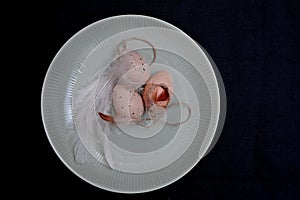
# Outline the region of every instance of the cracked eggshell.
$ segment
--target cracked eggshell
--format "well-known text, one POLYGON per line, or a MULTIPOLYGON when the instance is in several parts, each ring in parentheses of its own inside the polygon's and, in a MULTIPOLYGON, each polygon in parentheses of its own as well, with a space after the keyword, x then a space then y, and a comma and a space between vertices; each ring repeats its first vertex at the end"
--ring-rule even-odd
POLYGON ((155 84, 159 85, 161 84, 167 86, 168 90, 172 92, 173 90, 172 78, 170 74, 168 72, 164 71, 158 71, 158 72, 151 76, 151 77, 147 82, 147 84, 155 84))
POLYGON ((123 85, 118 84, 114 87, 112 95, 112 101, 114 109, 115 114, 115 118, 120 121, 128 122, 133 121, 139 121, 144 112, 143 100, 139 94, 133 90, 123 85))
POLYGON ((150 77, 145 86, 143 94, 143 99, 145 103, 145 107, 148 109, 154 104, 165 107, 167 106, 172 97, 173 89, 172 78, 170 74, 168 72, 164 71, 159 71, 150 77), (165 89, 166 90, 168 91, 166 93, 165 89))

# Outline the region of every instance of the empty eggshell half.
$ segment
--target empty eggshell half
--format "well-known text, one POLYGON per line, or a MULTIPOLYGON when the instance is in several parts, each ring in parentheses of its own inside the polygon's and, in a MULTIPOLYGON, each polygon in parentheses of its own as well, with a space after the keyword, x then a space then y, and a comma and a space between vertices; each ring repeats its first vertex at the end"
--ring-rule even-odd
POLYGON ((171 75, 167 72, 165 71, 159 71, 150 77, 145 86, 143 93, 143 98, 145 105, 146 109, 148 109, 154 104, 166 108, 170 100, 171 100, 173 88, 172 79, 171 75))

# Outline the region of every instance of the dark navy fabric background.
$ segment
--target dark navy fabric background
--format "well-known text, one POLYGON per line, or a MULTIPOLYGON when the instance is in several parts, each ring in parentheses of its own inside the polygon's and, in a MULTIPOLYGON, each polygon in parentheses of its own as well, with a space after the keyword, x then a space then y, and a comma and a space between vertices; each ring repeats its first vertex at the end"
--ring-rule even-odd
POLYGON ((69 38, 81 29, 98 20, 115 15, 126 14, 139 14, 152 16, 166 21, 178 27, 197 41, 206 49, 214 60, 223 78, 227 95, 227 114, 224 128, 219 140, 214 149, 203 159, 185 176, 176 182, 162 189, 144 194, 132 195, 124 195, 108 192, 94 187, 83 181, 66 168, 53 151, 48 141, 40 118, 40 129, 32 137, 32 159, 37 165, 32 164, 32 183, 30 193, 36 190, 48 195, 70 194, 93 195, 97 198, 126 199, 251 199, 300 199, 300 135, 299 129, 300 117, 299 95, 300 63, 300 1, 262 1, 256 0, 234 1, 196 1, 171 1, 167 0, 142 2, 137 0, 128 2, 124 1, 117 2, 108 0, 104 2, 96 1, 71 1, 66 3, 62 2, 45 1, 36 5, 31 14, 36 25, 36 42, 39 49, 37 66, 40 71, 38 88, 40 92, 43 80, 50 62, 61 47, 69 38))

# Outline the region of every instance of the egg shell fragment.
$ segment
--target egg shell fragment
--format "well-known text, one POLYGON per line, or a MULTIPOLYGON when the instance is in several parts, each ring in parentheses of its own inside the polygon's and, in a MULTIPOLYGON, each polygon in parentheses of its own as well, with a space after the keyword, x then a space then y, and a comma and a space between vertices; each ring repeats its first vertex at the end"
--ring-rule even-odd
POLYGON ((171 100, 173 88, 172 79, 171 75, 168 72, 164 71, 159 71, 150 77, 150 79, 148 80, 144 89, 143 95, 143 99, 145 103, 145 107, 148 109, 155 103, 161 106, 166 107, 169 101, 171 100), (168 95, 165 101, 156 101, 159 97, 158 95, 164 94, 166 89, 167 89, 168 95))

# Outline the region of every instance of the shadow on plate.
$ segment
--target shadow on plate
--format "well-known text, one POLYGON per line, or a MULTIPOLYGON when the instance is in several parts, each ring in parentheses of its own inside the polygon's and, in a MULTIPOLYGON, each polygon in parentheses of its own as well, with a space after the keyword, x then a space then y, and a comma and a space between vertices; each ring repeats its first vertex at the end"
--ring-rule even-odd
POLYGON ((220 73, 215 63, 211 57, 208 53, 200 44, 196 42, 203 51, 209 60, 212 66, 217 79, 219 89, 220 97, 220 109, 219 120, 216 131, 215 135, 209 147, 203 157, 205 157, 213 148, 216 144, 221 134, 225 121, 226 116, 227 104, 226 93, 224 84, 220 73))

